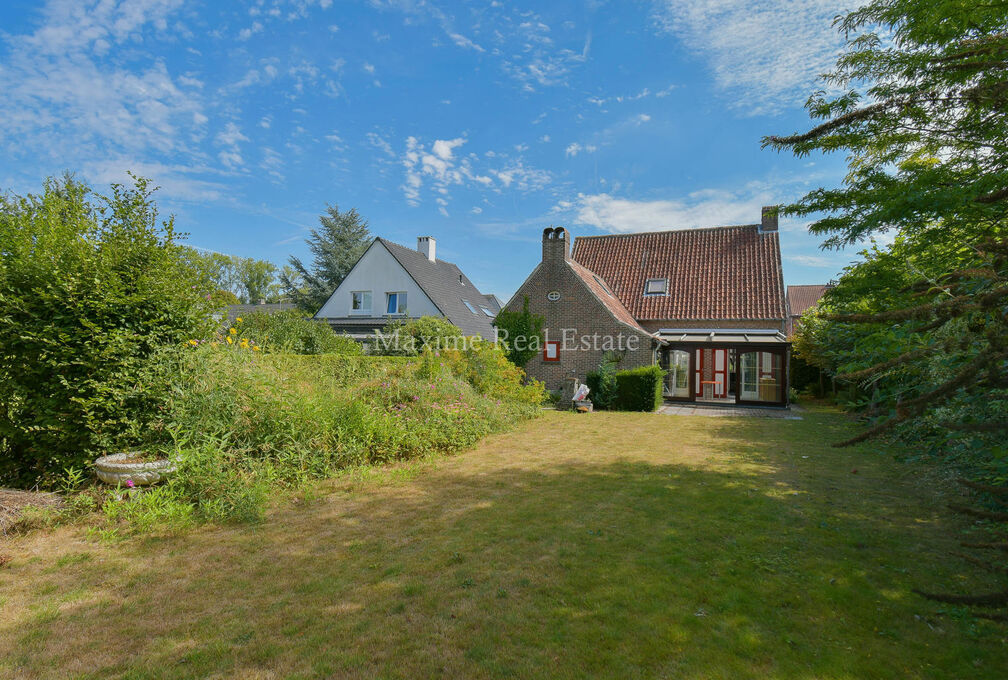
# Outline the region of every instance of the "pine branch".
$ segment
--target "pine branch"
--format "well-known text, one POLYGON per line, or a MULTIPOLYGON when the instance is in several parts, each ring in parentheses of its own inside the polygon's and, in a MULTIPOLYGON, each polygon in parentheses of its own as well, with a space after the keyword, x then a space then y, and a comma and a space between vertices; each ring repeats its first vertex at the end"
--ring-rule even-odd
POLYGON ((957 480, 960 485, 961 485, 971 489, 995 495, 1008 497, 1008 487, 1002 486, 998 486, 977 482, 963 478, 957 480))
POLYGON ((957 375, 942 385, 929 392, 899 406, 896 415, 856 436, 832 445, 836 447, 845 447, 865 440, 889 430, 896 425, 924 412, 930 403, 953 392, 966 384, 990 362, 1000 360, 1005 354, 984 355, 980 354, 964 366, 957 375))
POLYGON ((862 370, 851 373, 835 375, 836 379, 848 381, 856 381, 878 372, 884 371, 904 363, 918 359, 928 355, 934 351, 930 348, 919 348, 904 353, 890 360, 883 362, 862 370))
POLYGON ((1008 573, 1008 567, 1003 564, 995 564, 968 554, 956 551, 952 551, 950 554, 960 558, 969 563, 982 569, 996 573, 1008 573))
POLYGON ((971 423, 960 423, 948 421, 942 421, 941 426, 951 430, 983 432, 1008 432, 1008 421, 981 422, 971 423))
POLYGON ((961 546, 970 548, 999 550, 1004 552, 1008 552, 1008 542, 960 542, 961 546))
POLYGON ((974 508, 965 505, 952 503, 947 506, 954 511, 974 517, 982 519, 986 519, 999 522, 1008 522, 1008 512, 991 511, 974 508))
POLYGON ((960 295, 950 299, 934 303, 870 314, 823 314, 822 318, 827 320, 845 323, 880 323, 892 321, 919 319, 935 314, 943 316, 947 319, 965 312, 983 309, 994 306, 1003 298, 1008 297, 1008 285, 978 296, 968 295, 960 295), (977 302, 968 302, 973 297, 977 302))
POLYGON ((978 595, 961 595, 934 593, 930 593, 914 588, 913 592, 927 599, 944 603, 969 605, 994 608, 1008 605, 1008 591, 978 595))
POLYGON ((993 192, 979 196, 974 199, 975 202, 986 204, 995 203, 1008 197, 1008 188, 1004 188, 993 192))
POLYGON ((760 148, 771 146, 777 148, 799 144, 811 140, 852 122, 860 121, 888 108, 888 107, 902 104, 898 101, 881 102, 843 114, 812 129, 805 133, 798 134, 785 137, 771 136, 765 137, 760 148))

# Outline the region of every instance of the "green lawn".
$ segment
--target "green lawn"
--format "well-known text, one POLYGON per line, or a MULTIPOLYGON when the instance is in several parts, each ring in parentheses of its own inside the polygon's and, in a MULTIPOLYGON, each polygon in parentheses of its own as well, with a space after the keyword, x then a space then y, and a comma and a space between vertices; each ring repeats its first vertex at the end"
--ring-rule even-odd
POLYGON ((328 484, 313 499, 280 502, 259 525, 204 528, 175 536, 136 538, 113 544, 88 539, 80 527, 33 533, 0 548, 14 559, 0 574, 0 677, 240 678, 357 677, 361 678, 496 677, 545 678, 1004 678, 1008 662, 1005 628, 917 598, 911 587, 981 589, 988 585, 951 556, 960 526, 944 506, 956 491, 925 466, 895 462, 870 445, 841 451, 827 445, 855 430, 842 416, 820 409, 801 420, 691 418, 641 414, 546 414, 461 455, 348 474, 328 484))

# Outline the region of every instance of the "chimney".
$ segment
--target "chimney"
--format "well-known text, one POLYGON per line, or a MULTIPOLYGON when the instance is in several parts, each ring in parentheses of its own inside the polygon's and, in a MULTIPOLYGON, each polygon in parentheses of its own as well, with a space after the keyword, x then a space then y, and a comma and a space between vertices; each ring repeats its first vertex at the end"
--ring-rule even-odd
POLYGON ((759 231, 762 233, 769 232, 778 232, 778 212, 779 206, 766 206, 762 208, 762 217, 759 231))
POLYGON ((436 242, 434 238, 429 236, 420 236, 417 240, 417 250, 426 256, 429 261, 436 262, 436 242))
POLYGON ((570 240, 569 233, 564 227, 558 227, 554 228, 550 227, 543 231, 542 241, 543 263, 549 263, 560 262, 570 259, 570 240))

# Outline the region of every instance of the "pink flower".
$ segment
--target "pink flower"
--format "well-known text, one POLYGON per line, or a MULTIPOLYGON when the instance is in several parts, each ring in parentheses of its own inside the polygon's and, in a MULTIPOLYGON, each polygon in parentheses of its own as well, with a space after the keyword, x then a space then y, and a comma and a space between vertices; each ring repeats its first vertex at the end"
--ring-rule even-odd
POLYGON ((135 484, 132 479, 128 479, 126 483, 126 486, 131 489, 135 487, 135 484))

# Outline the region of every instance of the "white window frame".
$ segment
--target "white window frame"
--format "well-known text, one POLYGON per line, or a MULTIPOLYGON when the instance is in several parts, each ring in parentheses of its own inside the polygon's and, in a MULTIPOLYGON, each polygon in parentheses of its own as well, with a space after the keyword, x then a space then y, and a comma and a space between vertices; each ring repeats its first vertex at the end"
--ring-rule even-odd
POLYGON ((384 314, 387 316, 404 316, 407 312, 406 302, 408 304, 408 296, 406 291, 388 291, 386 294, 386 301, 384 309, 384 314), (388 311, 392 296, 396 296, 396 310, 398 311, 392 312, 388 311), (400 303, 401 300, 405 301, 404 303, 400 303))
POLYGON ((351 301, 350 314, 355 315, 369 315, 372 311, 373 298, 372 291, 368 290, 360 290, 356 291, 351 291, 351 301), (354 309, 354 300, 356 295, 362 295, 362 305, 365 300, 368 304, 366 308, 362 306, 360 309, 354 309))
POLYGON ((663 296, 668 294, 668 278, 650 278, 646 280, 644 292, 644 296, 663 296), (663 288, 659 291, 652 291, 650 285, 655 282, 660 282, 663 288))

